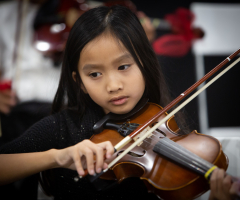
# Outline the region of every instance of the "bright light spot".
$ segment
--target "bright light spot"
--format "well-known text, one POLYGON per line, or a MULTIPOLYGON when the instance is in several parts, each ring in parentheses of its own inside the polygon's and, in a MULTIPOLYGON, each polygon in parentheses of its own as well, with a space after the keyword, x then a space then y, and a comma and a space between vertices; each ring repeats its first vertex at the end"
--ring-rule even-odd
POLYGON ((63 23, 59 24, 53 24, 50 29, 50 32, 53 33, 58 33, 66 28, 66 25, 63 23))
POLYGON ((46 42, 42 42, 40 41, 35 44, 35 45, 38 50, 42 51, 46 51, 50 48, 50 44, 46 42))

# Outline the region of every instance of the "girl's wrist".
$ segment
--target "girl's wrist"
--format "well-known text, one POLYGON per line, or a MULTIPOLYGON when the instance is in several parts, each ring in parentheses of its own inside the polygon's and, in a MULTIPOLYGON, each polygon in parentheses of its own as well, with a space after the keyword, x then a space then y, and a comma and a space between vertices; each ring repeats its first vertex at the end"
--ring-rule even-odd
POLYGON ((49 150, 49 151, 51 158, 51 167, 54 168, 58 168, 62 167, 64 168, 69 166, 69 160, 71 160, 69 154, 69 152, 68 152, 71 147, 67 147, 69 148, 59 149, 53 149, 49 150))
POLYGON ((50 167, 52 168, 56 168, 60 167, 60 166, 57 161, 56 158, 57 158, 57 154, 59 150, 55 149, 51 149, 48 151, 50 158, 49 156, 50 160, 50 167))

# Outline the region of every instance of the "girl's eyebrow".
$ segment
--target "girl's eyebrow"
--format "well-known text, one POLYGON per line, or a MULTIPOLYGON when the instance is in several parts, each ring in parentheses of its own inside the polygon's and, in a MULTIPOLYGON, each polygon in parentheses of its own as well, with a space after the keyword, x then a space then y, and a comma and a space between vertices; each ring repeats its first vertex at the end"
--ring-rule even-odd
POLYGON ((113 64, 122 62, 123 61, 126 59, 133 59, 132 55, 129 53, 127 52, 117 58, 112 62, 113 64))
POLYGON ((94 69, 100 68, 100 66, 96 64, 86 64, 85 66, 84 64, 83 71, 88 71, 94 69))
MULTIPOLYGON (((124 53, 124 54, 118 57, 114 60, 113 61, 112 63, 115 64, 119 63, 125 60, 126 59, 133 59, 132 55, 129 53, 124 53)), ((93 69, 99 68, 101 65, 95 64, 86 64, 85 66, 84 64, 83 71, 87 71, 93 69)))

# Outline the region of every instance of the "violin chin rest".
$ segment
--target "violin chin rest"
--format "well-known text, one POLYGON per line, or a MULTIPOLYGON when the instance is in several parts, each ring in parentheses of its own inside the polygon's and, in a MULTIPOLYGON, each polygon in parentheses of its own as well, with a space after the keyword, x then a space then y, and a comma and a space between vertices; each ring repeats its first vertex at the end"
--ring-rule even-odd
POLYGON ((103 171, 94 175, 87 175, 88 180, 92 183, 97 191, 104 191, 114 187, 114 186, 118 185, 118 182, 114 180, 106 180, 98 178, 105 172, 103 171))
POLYGON ((105 128, 105 124, 109 121, 120 121, 128 119, 135 114, 141 110, 147 103, 149 99, 145 98, 142 98, 137 104, 129 113, 123 114, 119 114, 109 113, 106 115, 93 126, 94 135, 102 132, 105 128))

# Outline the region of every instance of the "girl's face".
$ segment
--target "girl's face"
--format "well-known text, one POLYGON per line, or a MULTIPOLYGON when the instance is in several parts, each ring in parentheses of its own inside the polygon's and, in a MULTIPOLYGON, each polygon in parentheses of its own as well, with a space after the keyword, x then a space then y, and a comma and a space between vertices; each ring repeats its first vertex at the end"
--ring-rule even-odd
MULTIPOLYGON (((80 58, 78 68, 80 76, 82 80, 82 88, 84 92, 88 93, 94 102, 101 106, 106 114, 110 112, 117 114, 122 114, 127 113, 132 110, 141 98, 145 89, 145 84, 143 76, 139 68, 131 55, 124 46, 109 34, 103 34, 87 44, 80 54, 80 58)), ((75 72, 73 72, 73 79, 75 76, 75 72)))

